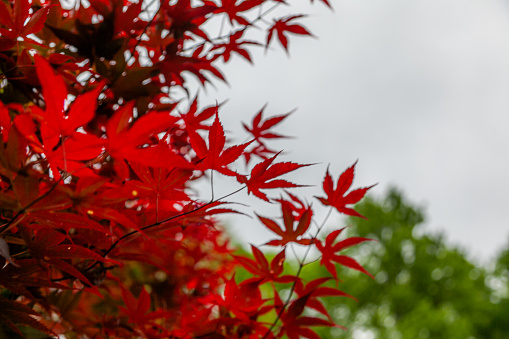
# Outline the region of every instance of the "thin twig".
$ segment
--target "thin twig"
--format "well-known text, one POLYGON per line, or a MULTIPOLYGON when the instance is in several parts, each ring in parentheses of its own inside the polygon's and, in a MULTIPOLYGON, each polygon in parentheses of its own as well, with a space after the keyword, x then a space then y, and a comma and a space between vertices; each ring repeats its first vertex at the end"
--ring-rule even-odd
MULTIPOLYGON (((257 16, 254 20, 247 25, 245 26, 241 29, 238 31, 244 31, 250 27, 254 26, 255 23, 263 19, 268 14, 272 11, 274 10, 282 4, 278 2, 262 13, 257 16)), ((186 52, 190 50, 194 50, 199 47, 203 46, 205 43, 209 42, 213 44, 215 42, 223 40, 231 36, 231 34, 224 34, 211 39, 206 41, 203 41, 187 48, 184 49, 180 52, 186 52)))

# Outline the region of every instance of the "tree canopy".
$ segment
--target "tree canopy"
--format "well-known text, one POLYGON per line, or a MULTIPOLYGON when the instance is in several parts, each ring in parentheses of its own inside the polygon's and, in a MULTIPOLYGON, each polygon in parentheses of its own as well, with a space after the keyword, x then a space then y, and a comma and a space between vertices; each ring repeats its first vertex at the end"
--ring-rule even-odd
MULTIPOLYGON (((237 55, 251 62, 249 48, 269 47, 277 41, 288 51, 289 37, 311 35, 301 23, 305 15, 292 13, 291 6, 280 0, 170 0, 163 1, 93 0, 72 2, 53 0, 0 0, 0 336, 8 338, 155 338, 188 339, 318 338, 316 327, 337 327, 319 298, 326 296, 345 297, 341 289, 322 286, 335 278, 337 263, 372 276, 354 258, 339 253, 368 239, 346 239, 335 230, 324 244, 316 237, 324 227, 316 222, 315 206, 289 191, 304 184, 288 180, 285 175, 310 165, 280 160, 281 150, 272 150, 271 139, 283 138, 276 130, 288 114, 265 117, 262 110, 243 125, 245 142, 236 142, 221 123, 221 103, 203 107, 198 98, 189 97, 189 77, 203 84, 226 80, 220 65, 237 55), (275 234, 266 247, 252 246, 251 257, 234 252, 217 218, 224 213, 249 213, 236 204, 235 195, 244 194, 279 207, 278 215, 255 213, 260 225, 275 234), (301 278, 306 254, 294 275, 283 274, 289 244, 318 249, 323 255, 321 263, 327 269, 322 276, 308 280, 301 278), (214 178, 218 175, 229 179, 239 188, 221 196, 214 195, 214 178), (204 198, 193 189, 200 178, 210 183, 210 193, 204 198), (266 253, 268 246, 277 247, 278 255, 269 262, 266 253), (250 40, 249 32, 262 28, 263 36, 255 41, 250 40), (235 275, 242 266, 251 276, 235 275), (282 15, 272 13, 278 7, 289 11, 282 15), (286 287, 285 294, 274 285, 286 287), (208 24, 219 29, 207 31, 208 24)), ((353 188, 355 163, 342 173, 326 173, 321 182, 323 191, 318 201, 333 212, 361 217, 354 207, 371 187, 353 188)))

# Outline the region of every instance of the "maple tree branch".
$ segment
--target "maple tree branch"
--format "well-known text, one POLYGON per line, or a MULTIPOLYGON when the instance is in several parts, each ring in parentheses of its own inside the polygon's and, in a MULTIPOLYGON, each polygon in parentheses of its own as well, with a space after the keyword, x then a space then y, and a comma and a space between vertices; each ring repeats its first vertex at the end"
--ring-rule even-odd
MULTIPOLYGON (((301 273, 303 268, 306 264, 305 265, 305 261, 311 250, 311 246, 308 246, 301 260, 299 260, 299 266, 296 274, 295 275, 295 279, 291 286, 289 294, 285 302, 278 313, 276 319, 274 320, 262 339, 266 339, 272 331, 288 306, 290 302, 296 287, 297 281, 301 273)), ((318 228, 313 238, 315 242, 319 234, 325 225, 331 214, 333 210, 332 206, 327 213, 324 219, 321 224, 318 228)))
POLYGON ((247 186, 243 186, 235 191, 215 200, 211 201, 200 206, 190 211, 184 212, 179 214, 156 222, 145 226, 137 230, 132 231, 126 234, 121 237, 114 243, 111 246, 103 255, 105 258, 118 244, 121 241, 132 235, 160 225, 162 224, 191 214, 207 207, 214 203, 226 198, 239 192, 247 186))
POLYGON ((214 178, 214 170, 211 170, 211 178, 210 182, 211 188, 211 199, 210 204, 214 199, 214 186, 213 182, 214 178))
POLYGON ((223 15, 220 28, 218 36, 220 36, 224 33, 222 33, 225 25, 226 18, 226 15, 227 14, 223 15))
POLYGON ((290 246, 291 249, 293 254, 294 255, 296 259, 299 264, 299 266, 302 262, 300 258, 298 256, 295 250, 295 248, 293 243, 291 243, 290 246))
MULTIPOLYGON (((193 213, 209 206, 214 203, 222 200, 228 197, 238 193, 248 186, 244 186, 222 197, 204 204, 190 211, 184 212, 179 214, 145 226, 138 230, 134 230, 124 235, 115 241, 102 255, 105 258, 120 242, 129 237, 140 232, 160 225, 167 222, 189 215, 193 213)), ((83 270, 83 272, 89 271, 99 263, 99 261, 95 261, 93 264, 83 270)))

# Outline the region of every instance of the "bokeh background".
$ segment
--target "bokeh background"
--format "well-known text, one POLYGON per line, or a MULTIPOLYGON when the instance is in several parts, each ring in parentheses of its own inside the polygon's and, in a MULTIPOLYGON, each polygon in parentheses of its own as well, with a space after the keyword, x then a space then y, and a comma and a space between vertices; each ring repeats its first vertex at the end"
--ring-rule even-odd
MULTIPOLYGON (((319 185, 328 164, 335 177, 358 159, 355 187, 379 183, 371 195, 382 197, 392 185, 403 191, 408 200, 422 207, 427 217, 421 232, 444 232, 446 243, 466 249, 473 260, 489 262, 509 240, 509 231, 507 213, 509 128, 509 4, 501 0, 334 0, 332 11, 319 2, 312 7, 307 0, 296 3, 297 12, 309 14, 299 22, 306 26, 317 38, 290 37, 289 56, 275 43, 267 52, 262 48, 252 48, 254 67, 237 57, 223 67, 229 84, 216 83, 200 90, 202 106, 228 100, 220 109, 222 120, 234 141, 243 141, 239 134, 241 120, 247 122, 267 103, 266 115, 278 115, 297 109, 276 131, 296 138, 283 140, 273 145, 286 151, 281 159, 318 164, 298 171, 292 178, 311 185, 319 185)), ((269 237, 252 219, 228 218, 235 235, 245 242, 261 244, 269 237)), ((217 191, 231 192, 229 185, 215 178, 217 191)), ((320 186, 305 193, 310 196, 319 194, 320 186)))

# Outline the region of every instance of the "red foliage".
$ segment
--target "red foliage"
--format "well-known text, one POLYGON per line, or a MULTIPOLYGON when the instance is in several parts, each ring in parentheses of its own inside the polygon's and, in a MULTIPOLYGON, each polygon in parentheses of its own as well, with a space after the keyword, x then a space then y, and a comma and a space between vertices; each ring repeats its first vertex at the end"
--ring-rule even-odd
POLYGON ((358 203, 363 198, 367 191, 375 185, 365 188, 356 189, 346 194, 346 193, 350 188, 353 182, 354 176, 355 163, 343 173, 339 177, 335 190, 330 173, 327 171, 323 184, 323 189, 328 198, 318 197, 316 198, 325 205, 335 207, 338 211, 347 215, 362 217, 364 217, 353 209, 346 206, 358 203))
MULTIPOLYGON (((324 296, 350 296, 339 289, 323 286, 331 276, 304 282, 300 277, 307 256, 300 258, 298 271, 293 275, 284 270, 288 246, 298 244, 310 248, 314 246, 322 253, 321 263, 338 280, 335 263, 368 273, 354 259, 336 253, 368 239, 352 238, 333 244, 341 230, 333 231, 323 243, 317 237, 309 232, 314 224, 314 210, 300 198, 288 193, 289 200, 272 198, 265 191, 303 186, 280 177, 307 165, 274 161, 280 152, 269 149, 266 144, 271 139, 284 137, 270 130, 285 119, 288 114, 263 119, 261 110, 253 119, 251 128, 244 124, 251 137, 246 143, 230 145, 220 119, 219 104, 198 111, 198 100, 178 99, 173 94, 177 88, 187 93, 185 73, 195 76, 201 83, 224 78, 219 69, 221 59, 225 62, 237 54, 251 62, 248 47, 256 48, 264 43, 245 39, 253 27, 266 29, 266 46, 275 33, 286 51, 288 47, 287 33, 311 35, 296 22, 303 14, 274 19, 274 25, 263 26, 272 8, 286 2, 275 0, 213 1, 193 2, 185 0, 146 3, 123 0, 90 0, 65 9, 57 0, 0 0, 0 262, 0 336, 24 335, 27 326, 47 334, 83 338, 282 338, 317 338, 313 326, 336 326, 319 299, 324 296), (216 218, 221 213, 239 213, 225 206, 245 188, 260 199, 281 204, 282 218, 259 217, 261 224, 279 236, 266 244, 281 247, 273 259, 253 244, 251 256, 238 254, 229 243, 216 218), (240 189, 222 197, 205 202, 191 190, 196 180, 212 172, 235 178, 240 189), (263 159, 249 169, 249 175, 239 174, 237 162, 243 158, 248 166, 254 155, 263 159), (203 26, 213 20, 223 21, 220 34, 212 38, 203 26), (291 289, 287 301, 279 298, 279 288, 291 289), (187 101, 190 108, 184 113, 177 112, 187 101), (319 316, 309 316, 308 310, 316 310, 319 316)), ((335 190, 328 170, 323 183, 326 198, 318 198, 323 204, 349 215, 358 215, 349 205, 357 203, 369 188, 347 192, 353 181, 353 166, 341 175, 335 190)))
POLYGON ((303 15, 295 15, 275 20, 273 25, 268 31, 266 46, 268 47, 272 39, 274 32, 276 32, 278 39, 285 50, 288 50, 288 39, 284 32, 302 35, 311 35, 303 26, 296 24, 288 24, 292 21, 303 17, 303 15))

